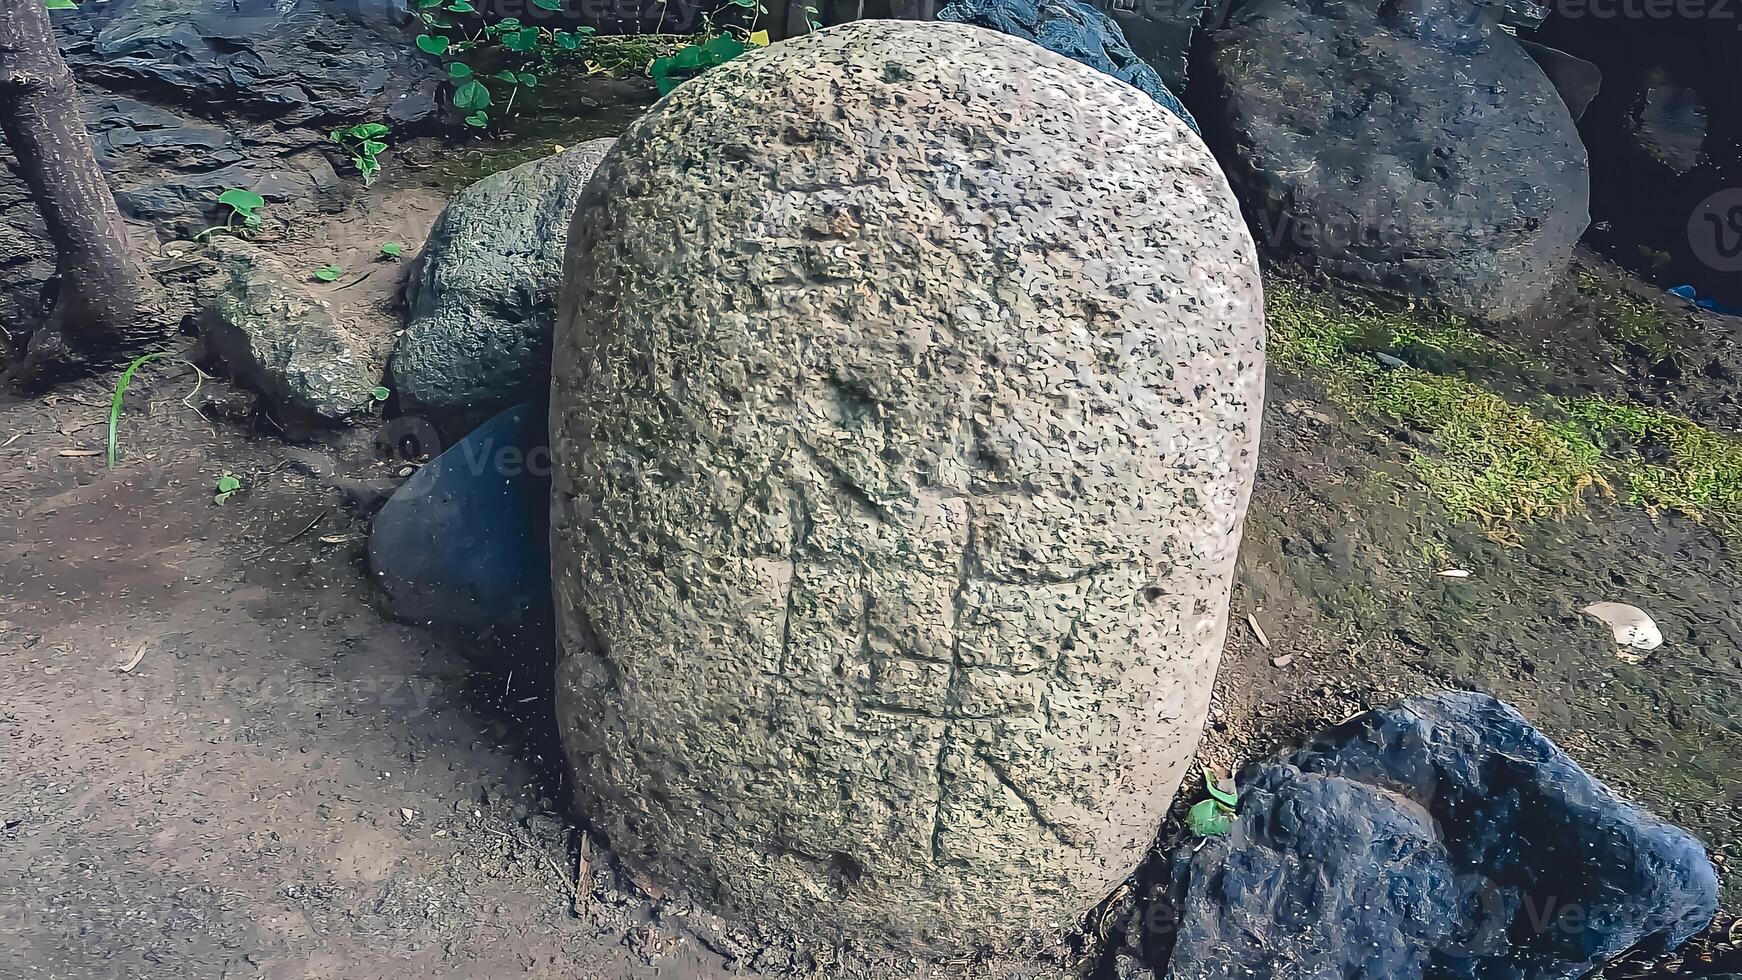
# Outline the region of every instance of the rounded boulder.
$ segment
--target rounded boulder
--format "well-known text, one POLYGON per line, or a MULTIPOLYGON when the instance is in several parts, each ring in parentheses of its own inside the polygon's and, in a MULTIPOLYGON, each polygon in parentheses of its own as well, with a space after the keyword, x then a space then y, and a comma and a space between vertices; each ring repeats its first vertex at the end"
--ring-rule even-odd
POLYGON ((1504 7, 1475 0, 1425 0, 1409 4, 1329 0, 1249 0, 1211 38, 1204 84, 1215 110, 1198 114, 1269 249, 1355 283, 1431 302, 1465 314, 1498 319, 1526 314, 1561 281, 1589 221, 1590 176, 1585 148, 1567 106, 1540 67, 1499 23, 1504 7))
POLYGON ((559 627, 557 711, 581 806, 627 863, 671 889, 745 924, 938 956, 1019 945, 1071 928, 1143 858, 1200 738, 1225 630, 1230 580, 1256 459, 1263 372, 1263 303, 1254 249, 1227 184, 1203 145, 1178 119, 1138 90, 1023 40, 964 25, 869 20, 758 50, 681 86, 626 131, 590 181, 572 228, 553 354, 553 577, 559 627))

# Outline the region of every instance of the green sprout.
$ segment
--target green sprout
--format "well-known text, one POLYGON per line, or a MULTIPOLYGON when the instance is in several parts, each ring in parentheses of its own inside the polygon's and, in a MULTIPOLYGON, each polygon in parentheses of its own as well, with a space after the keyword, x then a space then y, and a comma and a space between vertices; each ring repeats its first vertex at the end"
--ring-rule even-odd
POLYGON ((1219 787, 1213 774, 1207 768, 1203 774, 1210 798, 1196 804, 1188 812, 1186 820, 1188 828, 1194 835, 1201 837, 1214 837, 1225 836, 1231 829, 1238 802, 1238 792, 1224 791, 1219 787))
POLYGON ((204 230, 193 237, 198 240, 215 233, 223 233, 240 237, 261 227, 262 221, 260 211, 265 205, 265 199, 258 194, 241 188, 232 188, 221 193, 217 199, 217 203, 229 209, 223 224, 204 230))
POLYGON ((351 155, 352 161, 360 173, 365 186, 370 186, 380 174, 381 166, 378 156, 389 148, 385 138, 389 132, 388 126, 377 123, 364 123, 342 129, 332 130, 329 139, 338 144, 351 155))
POLYGON ((113 393, 108 426, 107 467, 112 470, 116 463, 118 435, 118 423, 122 412, 123 398, 137 370, 148 362, 167 355, 167 351, 145 355, 135 360, 127 367, 118 380, 113 393))

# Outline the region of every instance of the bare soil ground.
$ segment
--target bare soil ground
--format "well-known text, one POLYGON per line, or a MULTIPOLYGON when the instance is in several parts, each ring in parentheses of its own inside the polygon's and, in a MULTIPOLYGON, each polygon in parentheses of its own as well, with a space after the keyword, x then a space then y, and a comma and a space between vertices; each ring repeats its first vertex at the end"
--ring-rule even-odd
MULTIPOLYGON (((0 977, 457 977, 706 978, 742 975, 1059 978, 1079 964, 1065 947, 1043 962, 925 967, 774 947, 624 876, 572 816, 551 729, 547 636, 471 636, 392 621, 381 612, 364 566, 368 501, 406 468, 362 431, 289 445, 244 395, 167 358, 139 374, 121 425, 121 461, 111 472, 102 459, 112 375, 0 408, 0 977), (245 488, 220 506, 212 497, 222 474, 239 476, 245 488)), ((1601 777, 1705 838, 1720 863, 1742 859, 1742 577, 1735 543, 1707 525, 1596 498, 1588 513, 1496 530, 1448 521, 1401 461, 1412 434, 1338 409, 1313 379, 1273 374, 1258 489, 1245 542, 1217 705, 1200 761, 1220 770, 1397 695, 1445 686, 1484 688, 1514 703, 1601 777), (1578 612, 1594 600, 1631 601, 1656 615, 1668 642, 1640 663, 1623 660, 1605 629, 1578 612)), ((1670 378, 1643 355, 1600 355, 1590 312, 1569 298, 1565 320, 1525 327, 1508 341, 1539 351, 1553 385, 1653 399, 1716 427, 1738 428, 1732 380, 1737 322, 1706 317, 1710 350, 1691 353, 1693 367, 1670 378)), ((373 261, 380 240, 418 245, 446 190, 437 180, 390 181, 376 194, 283 235, 283 254, 371 274, 330 286, 335 303, 391 332, 399 267, 373 261)), ((1727 937, 1714 932, 1682 977, 1737 969, 1727 937)))

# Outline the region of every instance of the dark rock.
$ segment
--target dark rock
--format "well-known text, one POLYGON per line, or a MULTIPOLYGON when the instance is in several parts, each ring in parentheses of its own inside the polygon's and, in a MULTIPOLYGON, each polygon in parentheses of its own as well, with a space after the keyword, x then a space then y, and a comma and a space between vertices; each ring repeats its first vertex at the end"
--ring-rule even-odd
POLYGON ((310 0, 114 0, 88 6, 81 15, 57 22, 68 38, 67 57, 81 83, 184 105, 217 107, 257 118, 271 118, 281 126, 318 126, 356 120, 412 121, 421 117, 422 102, 436 86, 432 60, 421 57, 401 30, 406 17, 400 4, 343 4, 310 0))
POLYGON ((1112 16, 1075 0, 957 0, 937 12, 938 20, 974 24, 1028 40, 1130 84, 1152 97, 1198 133, 1198 125, 1151 65, 1135 54, 1112 16))
POLYGON ((1339 0, 1250 0, 1211 38, 1209 99, 1216 109, 1205 132, 1259 231, 1262 248, 1299 257, 1337 276, 1477 314, 1496 316, 1522 313, 1559 280, 1587 223, 1588 181, 1585 152, 1566 107, 1541 70, 1496 23, 1497 9, 1468 0, 1430 0, 1417 4, 1344 3, 1339 0))
POLYGON ((221 363, 233 377, 263 394, 275 408, 275 419, 281 423, 340 424, 369 411, 381 371, 371 363, 371 342, 335 317, 329 306, 316 296, 276 259, 244 242, 219 236, 210 246, 217 258, 217 274, 208 284, 197 323, 208 354, 221 363))
MULTIPOLYGON (((1194 33, 1209 4, 1209 0, 1182 0, 1164 3, 1147 3, 1136 0, 1092 0, 1085 5, 1110 18, 1121 50, 1141 59, 1158 74, 1162 86, 1171 93, 1184 92, 1188 74, 1188 58, 1194 33)), ((888 15, 897 20, 963 20, 960 16, 945 17, 942 10, 972 6, 966 21, 1031 39, 1076 60, 1092 63, 1021 30, 1008 30, 980 19, 990 9, 1005 5, 992 0, 970 4, 933 0, 889 0, 888 15)), ((1018 22, 1037 23, 1036 15, 1026 11, 1037 3, 1017 1, 1018 22)), ((1122 78, 1126 77, 1095 64, 1095 68, 1122 78)))
POLYGON ((485 178, 456 195, 434 225, 406 286, 410 321, 390 361, 393 387, 405 407, 461 431, 517 402, 546 397, 549 381, 551 338, 570 222, 586 182, 614 141, 602 138, 485 178))
POLYGON ((1187 892, 1168 976, 1182 980, 1369 977, 1390 979, 1573 980, 1636 945, 1647 951, 1672 949, 1702 930, 1717 911, 1717 876, 1698 841, 1617 797, 1503 702, 1475 693, 1442 693, 1366 714, 1318 735, 1306 748, 1241 772, 1239 813, 1231 833, 1190 855, 1187 892))
POLYGON ((1600 90, 1602 82, 1602 74, 1598 65, 1551 47, 1522 39, 1520 45, 1542 69, 1566 104, 1570 115, 1576 121, 1581 118, 1600 90))
POLYGON ((1176 93, 1184 92, 1188 82, 1188 62, 1195 32, 1209 7, 1209 0, 1168 0, 1164 2, 1149 0, 1096 0, 1092 5, 1111 16, 1118 25, 1132 50, 1155 69, 1169 90, 1176 93))
POLYGON ((1642 17, 1552 16, 1533 38, 1598 65, 1604 84, 1579 124, 1591 156, 1593 217, 1598 221, 1590 242, 1665 287, 1687 283, 1725 307, 1742 308, 1742 98, 1738 98, 1737 65, 1742 63, 1742 36, 1733 11, 1720 15, 1714 5, 1687 5, 1642 17))
POLYGON ((1642 152, 1677 176, 1684 176, 1700 164, 1709 129, 1709 113, 1698 91, 1691 88, 1669 84, 1650 84, 1640 92, 1634 123, 1634 139, 1642 152))
POLYGON ((375 518, 370 541, 370 567, 398 617, 478 628, 489 625, 549 599, 549 568, 547 539, 550 473, 546 414, 541 403, 519 405, 497 416, 419 470, 394 493, 375 518))
MULTIPOLYGON (((434 61, 419 55, 402 29, 403 7, 389 0, 111 0, 56 15, 57 35, 80 86, 82 112, 124 215, 142 222, 141 239, 197 232, 217 216, 216 195, 233 186, 253 190, 285 208, 275 209, 281 218, 309 208, 342 185, 327 156, 329 129, 362 121, 407 124, 431 117, 441 76, 434 61)), ((52 271, 52 249, 33 205, 7 164, 7 153, 0 145, 0 326, 15 336, 27 334, 41 314, 37 294, 52 271), (23 252, 28 258, 8 260, 8 252, 23 252)))
POLYGON ((1114 956, 1112 974, 1113 980, 1154 980, 1156 975, 1153 970, 1140 960, 1128 954, 1121 953, 1114 956))

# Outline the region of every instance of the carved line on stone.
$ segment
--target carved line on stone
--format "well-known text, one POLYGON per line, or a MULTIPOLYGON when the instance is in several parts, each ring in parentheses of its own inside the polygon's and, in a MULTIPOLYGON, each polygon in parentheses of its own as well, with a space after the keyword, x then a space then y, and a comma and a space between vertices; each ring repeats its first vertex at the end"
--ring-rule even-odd
POLYGON ((999 783, 1027 808, 1035 822, 1068 847, 1075 848, 1081 846, 1070 835, 1065 828, 1050 818, 1031 795, 1022 789, 1002 766, 984 753, 976 751, 975 755, 993 774, 999 783))
MULTIPOLYGON (((973 506, 971 500, 965 505, 966 532, 963 549, 959 562, 957 583, 953 599, 951 663, 945 698, 945 712, 946 718, 960 709, 958 686, 963 670, 961 651, 961 630, 976 545, 975 520, 973 506)), ((931 840, 933 863, 941 863, 942 814, 945 795, 945 759, 955 742, 955 728, 946 720, 940 739, 934 778, 937 797, 931 840)))

